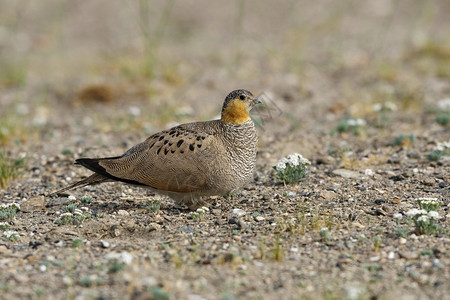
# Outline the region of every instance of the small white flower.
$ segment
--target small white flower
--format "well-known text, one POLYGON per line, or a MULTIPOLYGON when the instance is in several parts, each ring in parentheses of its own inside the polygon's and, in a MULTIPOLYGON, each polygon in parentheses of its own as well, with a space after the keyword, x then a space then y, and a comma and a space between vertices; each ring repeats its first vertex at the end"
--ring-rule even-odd
POLYGON ((443 151, 447 151, 445 150, 450 149, 450 141, 446 142, 439 142, 436 147, 436 150, 443 151))
POLYGON ((395 103, 388 101, 387 100, 384 105, 387 110, 393 111, 397 111, 397 105, 395 103))
POLYGON ((439 199, 437 198, 432 198, 422 197, 420 198, 416 198, 417 201, 436 201, 439 199))
POLYGON ((407 216, 413 216, 417 214, 418 213, 418 209, 414 209, 416 208, 412 209, 411 209, 408 211, 406 213, 407 216))
POLYGON ((286 169, 286 164, 280 160, 275 166, 276 170, 278 171, 282 171, 286 169))
POLYGON ((87 207, 81 207, 80 209, 83 211, 88 212, 89 210, 89 208, 87 207))
POLYGON ((298 166, 299 164, 299 157, 296 155, 288 155, 287 159, 288 159, 289 164, 292 166, 298 166))
POLYGON ((428 217, 429 217, 433 219, 439 219, 439 213, 435 211, 429 211, 428 213, 428 217))
POLYGON ((357 123, 355 119, 348 119, 347 121, 347 125, 352 126, 356 126, 357 124, 357 123))
POLYGON ((326 231, 330 230, 326 227, 324 227, 319 230, 321 231, 326 231))
POLYGON ((373 110, 377 112, 382 110, 382 105, 381 103, 377 103, 372 106, 373 110))
POLYGON ((415 208, 413 209, 412 209, 406 212, 406 215, 409 216, 422 215, 426 215, 427 213, 427 211, 425 210, 420 210, 415 208))
POLYGON ((366 121, 363 119, 360 118, 356 119, 356 124, 359 126, 364 126, 366 125, 366 121))
POLYGON ((14 238, 16 239, 19 238, 19 235, 17 231, 12 230, 8 230, 3 232, 3 237, 4 235, 7 239, 14 238))
POLYGON ((312 163, 306 158, 301 157, 300 161, 301 163, 301 164, 305 165, 309 165, 312 163))
POLYGON ((13 206, 17 208, 15 209, 20 209, 20 205, 18 203, 12 202, 14 203, 1 204, 0 207, 5 209, 13 206))
POLYGON ((402 219, 403 215, 400 213, 395 213, 393 216, 394 219, 402 219))
POLYGON ((120 262, 124 263, 127 265, 131 264, 133 260, 133 256, 131 253, 124 251, 125 252, 117 253, 110 253, 106 255, 106 258, 110 260, 112 259, 116 259, 120 262))
POLYGON ((417 220, 417 221, 422 222, 427 222, 429 219, 429 217, 425 215, 420 216, 417 220))
POLYGON ((289 163, 289 160, 288 159, 284 157, 285 158, 283 158, 278 161, 285 164, 289 163))
POLYGON ((68 195, 68 199, 72 201, 75 201, 76 199, 74 196, 70 195, 69 197, 68 195))
POLYGON ((68 217, 74 216, 73 215, 73 214, 69 212, 65 212, 67 213, 62 213, 59 218, 68 217))
POLYGON ((437 105, 439 109, 444 110, 450 110, 450 98, 445 98, 443 99, 439 101, 438 101, 437 105))

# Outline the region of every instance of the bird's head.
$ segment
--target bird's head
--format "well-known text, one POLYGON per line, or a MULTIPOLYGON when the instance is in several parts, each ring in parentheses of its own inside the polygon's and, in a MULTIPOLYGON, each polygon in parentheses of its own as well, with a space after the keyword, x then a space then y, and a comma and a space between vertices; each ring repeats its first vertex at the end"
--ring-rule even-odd
POLYGON ((261 103, 261 100, 253 96, 252 93, 246 90, 241 89, 239 90, 235 90, 228 94, 228 95, 225 99, 222 109, 221 116, 221 121, 225 123, 240 124, 250 119, 250 115, 249 114, 251 110, 256 104, 261 103))

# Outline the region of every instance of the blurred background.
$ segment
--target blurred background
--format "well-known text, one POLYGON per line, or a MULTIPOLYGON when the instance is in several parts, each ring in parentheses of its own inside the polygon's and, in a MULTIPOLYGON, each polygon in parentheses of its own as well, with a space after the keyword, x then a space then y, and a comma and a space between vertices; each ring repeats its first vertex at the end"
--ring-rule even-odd
POLYGON ((128 132, 138 134, 137 140, 144 135, 181 122, 209 119, 217 115, 226 94, 233 89, 245 88, 257 93, 264 92, 284 115, 273 123, 273 131, 287 134, 298 128, 328 132, 335 121, 344 115, 364 116, 366 108, 382 100, 394 101, 400 108, 414 112, 449 95, 450 58, 450 1, 393 1, 389 0, 371 1, 218 1, 122 1, 100 0, 92 2, 43 0, 39 1, 0 1, 0 142, 3 146, 41 140, 58 143, 62 149, 82 140, 78 135, 87 129, 91 132, 128 132))

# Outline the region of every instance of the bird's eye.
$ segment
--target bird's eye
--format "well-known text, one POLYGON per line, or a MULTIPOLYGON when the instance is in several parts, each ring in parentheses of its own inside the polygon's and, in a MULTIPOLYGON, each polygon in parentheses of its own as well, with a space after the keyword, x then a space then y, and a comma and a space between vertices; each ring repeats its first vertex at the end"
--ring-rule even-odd
POLYGON ((240 95, 239 99, 241 100, 245 100, 245 96, 244 95, 240 95))

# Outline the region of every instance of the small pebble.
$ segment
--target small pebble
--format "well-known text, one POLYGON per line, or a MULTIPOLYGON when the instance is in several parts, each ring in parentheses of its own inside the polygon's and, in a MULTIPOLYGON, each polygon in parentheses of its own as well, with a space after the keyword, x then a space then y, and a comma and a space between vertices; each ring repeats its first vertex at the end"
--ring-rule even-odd
POLYGON ((361 178, 361 174, 355 171, 344 169, 336 169, 332 171, 332 174, 338 176, 346 178, 355 179, 359 179, 361 178))
POLYGON ((116 213, 119 215, 124 216, 129 216, 130 215, 128 211, 124 210, 120 210, 116 213))
POLYGON ((106 241, 101 240, 100 243, 102 248, 109 248, 110 247, 110 243, 106 241))
POLYGON ((386 202, 385 199, 379 198, 381 199, 377 199, 373 202, 375 202, 375 204, 381 204, 386 202))
POLYGON ((120 236, 121 232, 118 226, 116 225, 112 225, 114 226, 111 226, 110 230, 110 234, 114 237, 116 237, 120 236))
POLYGON ((346 241, 345 244, 345 246, 349 249, 353 249, 354 248, 354 244, 350 241, 346 241))
POLYGON ((435 184, 435 179, 433 178, 426 178, 424 179, 423 180, 423 184, 426 185, 430 185, 430 186, 435 184))
POLYGON ((413 260, 418 258, 419 256, 420 255, 416 252, 408 251, 401 251, 403 252, 399 252, 400 257, 401 257, 408 260, 413 260))
POLYGON ((433 268, 436 268, 441 269, 445 267, 439 260, 439 258, 438 260, 437 258, 433 260, 433 265, 432 263, 433 268))
POLYGON ((395 257, 395 253, 392 251, 391 250, 388 254, 388 258, 389 260, 393 260, 395 257))
POLYGON ((161 229, 161 225, 160 225, 156 223, 150 223, 148 226, 149 231, 154 231, 159 230, 161 229))
POLYGON ((370 169, 365 169, 364 174, 367 176, 373 176, 375 173, 370 169))
POLYGON ((62 282, 66 285, 72 285, 73 283, 72 277, 71 279, 69 276, 65 276, 62 278, 62 282))
POLYGON ((236 217, 240 217, 245 215, 247 213, 244 210, 236 208, 237 209, 233 209, 231 214, 236 217))
POLYGON ((255 221, 260 222, 265 220, 266 219, 262 216, 257 216, 253 219, 255 219, 255 221))
POLYGON ((141 109, 138 107, 134 106, 130 106, 128 109, 128 113, 131 115, 136 117, 140 115, 141 113, 141 109))
POLYGON ((181 231, 188 233, 192 233, 194 229, 192 228, 194 227, 183 227, 182 226, 181 231))
POLYGON ((238 223, 236 219, 235 218, 231 218, 228 220, 228 224, 237 224, 238 223))

